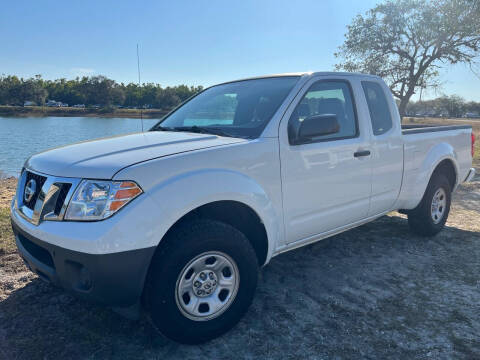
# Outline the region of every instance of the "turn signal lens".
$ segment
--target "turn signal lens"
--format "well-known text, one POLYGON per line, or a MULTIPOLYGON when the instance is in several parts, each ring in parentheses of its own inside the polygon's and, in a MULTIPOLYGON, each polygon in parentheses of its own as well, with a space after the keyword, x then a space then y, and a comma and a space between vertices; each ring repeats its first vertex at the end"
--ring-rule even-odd
POLYGON ((84 180, 79 184, 68 206, 65 216, 66 220, 88 221, 101 220, 108 218, 143 192, 141 188, 134 182, 130 181, 118 181, 84 180))
POLYGON ((121 183, 120 187, 123 188, 129 188, 138 187, 136 183, 134 182, 129 181, 125 181, 121 183))
POLYGON ((141 192, 140 188, 139 188, 136 186, 131 188, 125 189, 121 189, 117 191, 114 198, 117 199, 126 199, 133 198, 140 194, 141 192))
POLYGON ((122 207, 127 203, 127 200, 120 200, 118 201, 112 201, 110 204, 110 211, 114 212, 118 210, 122 207))

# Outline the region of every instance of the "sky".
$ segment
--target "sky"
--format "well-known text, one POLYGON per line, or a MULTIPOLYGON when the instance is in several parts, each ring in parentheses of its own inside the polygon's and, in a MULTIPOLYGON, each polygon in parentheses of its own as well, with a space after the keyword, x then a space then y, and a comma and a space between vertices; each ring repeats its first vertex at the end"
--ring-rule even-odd
MULTIPOLYGON (((0 74, 29 77, 40 73, 45 79, 70 78, 87 75, 104 75, 119 82, 138 82, 136 48, 138 42, 140 50, 141 81, 159 83, 163 86, 183 84, 207 86, 234 79, 276 73, 307 71, 332 71, 337 60, 333 54, 343 42, 347 24, 359 13, 364 13, 380 0, 246 0, 238 1, 196 0, 160 1, 89 1, 36 1, 17 0, 3 2, 0 14, 0 74)), ((424 93, 424 98, 456 94, 468 100, 480 101, 480 79, 465 65, 447 65, 441 73, 442 89, 436 93, 424 93)))

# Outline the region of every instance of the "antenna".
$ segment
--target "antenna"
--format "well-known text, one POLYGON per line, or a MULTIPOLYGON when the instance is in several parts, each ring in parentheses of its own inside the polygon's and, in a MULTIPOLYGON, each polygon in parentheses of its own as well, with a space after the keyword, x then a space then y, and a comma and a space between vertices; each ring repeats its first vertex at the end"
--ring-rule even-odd
MULTIPOLYGON (((137 61, 138 79, 138 85, 140 89, 141 83, 140 74, 140 70, 139 53, 139 46, 137 42, 137 61)), ((141 106, 141 113, 140 111, 141 119, 141 126, 142 132, 144 132, 143 119, 143 109, 141 106)))

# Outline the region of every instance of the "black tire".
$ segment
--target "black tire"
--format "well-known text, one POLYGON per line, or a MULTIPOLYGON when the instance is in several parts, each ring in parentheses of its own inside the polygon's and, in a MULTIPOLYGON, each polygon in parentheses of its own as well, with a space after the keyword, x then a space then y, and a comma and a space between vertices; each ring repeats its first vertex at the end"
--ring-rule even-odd
POLYGON ((449 214, 451 202, 451 189, 452 187, 448 179, 444 174, 439 173, 433 175, 428 185, 424 195, 419 205, 414 209, 408 212, 408 222, 412 231, 417 234, 423 236, 433 236, 442 230, 447 220, 449 214), (432 216, 432 202, 435 194, 439 189, 443 189, 446 197, 446 202, 443 214, 441 218, 435 222, 432 216))
POLYGON ((171 339, 181 343, 192 344, 201 343, 219 336, 231 329, 243 316, 252 302, 257 283, 259 268, 256 255, 250 243, 244 234, 231 226, 221 222, 205 219, 184 223, 168 234, 152 260, 146 291, 146 299, 153 323, 162 334, 171 339), (200 321, 190 319, 183 314, 177 302, 176 292, 177 280, 187 264, 201 254, 211 251, 220 252, 226 254, 236 263, 240 280, 236 295, 226 310, 213 319, 200 321))

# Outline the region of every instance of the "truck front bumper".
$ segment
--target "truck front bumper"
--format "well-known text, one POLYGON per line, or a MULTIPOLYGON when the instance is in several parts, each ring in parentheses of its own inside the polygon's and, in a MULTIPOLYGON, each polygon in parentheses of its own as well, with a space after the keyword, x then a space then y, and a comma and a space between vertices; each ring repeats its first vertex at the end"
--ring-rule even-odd
POLYGON ((141 296, 150 261, 156 247, 143 248, 135 250, 105 254, 91 254, 74 251, 45 242, 33 236, 19 227, 12 218, 12 226, 18 250, 28 267, 42 279, 65 289, 76 296, 112 307, 127 307, 137 304, 141 296))

